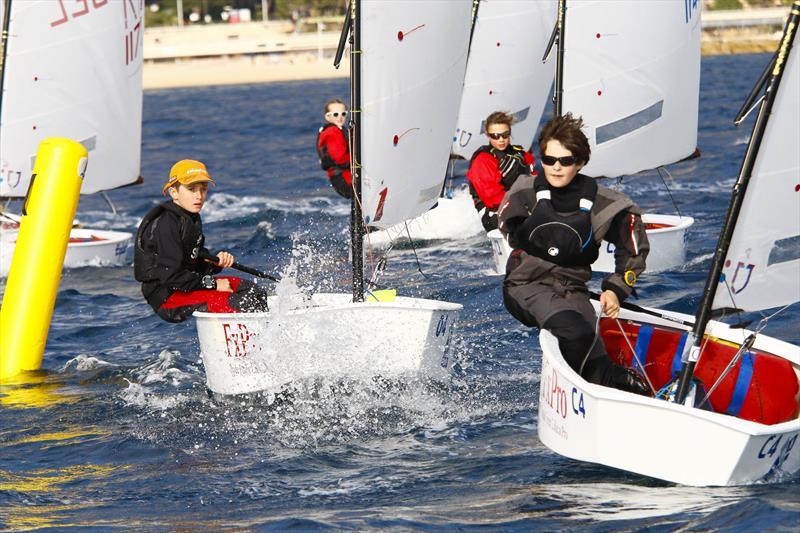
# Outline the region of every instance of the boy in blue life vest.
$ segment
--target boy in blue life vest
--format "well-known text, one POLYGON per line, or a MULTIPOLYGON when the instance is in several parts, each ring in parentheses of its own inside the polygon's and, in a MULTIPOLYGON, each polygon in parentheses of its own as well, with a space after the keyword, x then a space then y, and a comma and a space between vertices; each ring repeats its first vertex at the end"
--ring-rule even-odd
POLYGON ((162 194, 171 196, 171 200, 156 206, 146 214, 137 231, 134 254, 134 273, 136 280, 140 282, 143 295, 159 317, 169 322, 183 322, 195 311, 220 312, 267 311, 267 292, 252 282, 235 277, 213 276, 234 263, 234 256, 227 251, 219 251, 214 258, 205 247, 200 212, 207 199, 209 184, 215 184, 204 164, 197 160, 180 160, 172 166, 167 183, 163 187, 162 194))

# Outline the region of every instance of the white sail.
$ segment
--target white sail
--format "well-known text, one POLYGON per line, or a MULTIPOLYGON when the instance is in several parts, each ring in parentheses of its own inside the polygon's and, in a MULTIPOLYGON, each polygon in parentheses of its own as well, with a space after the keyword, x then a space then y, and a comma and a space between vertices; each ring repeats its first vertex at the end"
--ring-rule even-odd
POLYGON ((484 120, 493 111, 507 111, 515 117, 512 142, 528 149, 533 141, 554 78, 553 53, 545 65, 541 61, 557 18, 557 0, 551 0, 532 2, 528 0, 482 0, 479 6, 471 43, 456 131, 451 152, 469 160, 477 148, 486 143, 484 120))
POLYGON ((800 126, 800 53, 796 38, 786 62, 785 68, 757 155, 723 269, 723 282, 718 286, 713 308, 735 308, 750 311, 772 308, 800 301, 800 126))
POLYGON ((12 0, 9 20, 10 24, 4 69, 4 90, 0 112, 0 196, 22 197, 26 194, 38 145, 45 137, 65 137, 81 142, 89 151, 89 164, 81 192, 90 193, 132 183, 139 178, 142 104, 142 48, 144 25, 144 0, 93 0, 85 1, 49 0, 12 0))
POLYGON ((632 174, 683 159, 696 151, 700 69, 701 3, 697 0, 628 0, 624 1, 568 0, 566 16, 562 112, 584 117, 592 151, 591 160, 583 172, 591 176, 615 176, 632 174))
POLYGON ((385 228, 424 213, 437 202, 445 178, 452 135, 455 128, 466 62, 470 29, 471 0, 364 0, 361 5, 361 63, 364 76, 361 81, 361 98, 363 134, 361 140, 362 201, 365 220, 371 226, 385 228))

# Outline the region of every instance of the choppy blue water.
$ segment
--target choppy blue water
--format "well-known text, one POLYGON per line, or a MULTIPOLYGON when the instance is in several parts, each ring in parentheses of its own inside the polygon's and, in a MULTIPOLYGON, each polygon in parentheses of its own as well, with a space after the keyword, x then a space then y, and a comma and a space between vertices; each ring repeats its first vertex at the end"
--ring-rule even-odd
MULTIPOLYGON (((39 385, 22 389, 3 388, 0 400, 0 525, 3 529, 168 530, 224 529, 555 530, 578 527, 595 530, 796 530, 800 519, 797 476, 778 484, 728 488, 688 488, 557 456, 538 442, 536 417, 540 355, 537 337, 504 312, 499 279, 486 274, 492 262, 488 241, 481 237, 418 250, 425 277, 419 274, 412 250, 395 251, 383 280, 408 294, 463 303, 454 375, 445 382, 414 381, 392 386, 353 382, 346 388, 310 387, 291 403, 273 406, 258 398, 233 404, 208 398, 193 321, 175 326, 158 320, 140 296, 131 268, 80 268, 63 273, 39 385)), ((328 186, 312 147, 323 101, 332 96, 347 97, 346 80, 147 92, 145 96, 142 161, 145 185, 110 192, 121 214, 109 215, 101 197, 82 198, 78 216, 86 225, 101 224, 131 231, 158 197, 168 169, 175 160, 190 157, 205 160, 219 183, 203 213, 210 247, 228 245, 243 263, 279 273, 295 254, 301 286, 349 291, 348 255, 341 245, 347 238, 348 207, 328 186)), ((670 190, 682 212, 698 219, 688 237, 688 262, 680 271, 641 277, 639 302, 693 313, 752 124, 734 129, 732 118, 769 58, 765 54, 703 58, 700 130, 701 158, 671 166, 670 190)), ((623 182, 620 187, 648 211, 674 213, 670 197, 655 172, 623 182)), ((800 310, 795 306, 771 321, 770 334, 798 344, 800 310)))

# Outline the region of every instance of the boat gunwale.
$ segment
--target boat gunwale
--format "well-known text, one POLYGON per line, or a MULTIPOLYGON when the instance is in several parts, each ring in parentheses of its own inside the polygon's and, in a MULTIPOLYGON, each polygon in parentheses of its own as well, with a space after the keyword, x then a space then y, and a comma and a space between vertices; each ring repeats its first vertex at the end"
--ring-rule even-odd
MULTIPOLYGON (((393 309, 409 311, 434 312, 444 311, 448 312, 459 311, 463 309, 462 304, 430 299, 405 297, 397 297, 398 301, 388 302, 374 301, 356 302, 352 301, 334 304, 312 305, 289 310, 282 316, 294 316, 331 311, 357 309, 365 309, 362 305, 368 304, 370 309, 393 309), (401 305, 404 301, 409 302, 430 302, 436 305, 427 307, 419 306, 412 307, 401 305)), ((244 318, 249 319, 269 318, 276 316, 270 311, 231 313, 216 313, 196 311, 192 314, 197 318, 206 320, 211 318, 228 319, 244 318)), ((338 295, 352 297, 343 293, 319 293, 323 295, 338 295)), ((270 296, 274 300, 277 296, 270 296)))

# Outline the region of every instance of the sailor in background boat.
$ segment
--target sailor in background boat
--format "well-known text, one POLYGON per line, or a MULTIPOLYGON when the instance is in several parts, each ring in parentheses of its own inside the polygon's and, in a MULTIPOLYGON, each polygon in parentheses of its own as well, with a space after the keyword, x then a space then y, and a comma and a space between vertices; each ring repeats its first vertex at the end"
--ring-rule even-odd
POLYGON ((537 175, 533 169, 534 157, 520 145, 510 145, 511 125, 514 119, 510 114, 498 111, 489 114, 485 122, 485 129, 489 144, 482 146, 475 151, 470 161, 467 177, 475 206, 481 216, 481 222, 487 232, 498 228, 497 210, 505 195, 520 175, 537 175))
POLYGON ((233 255, 224 251, 219 251, 214 259, 205 247, 200 212, 207 198, 209 184, 215 184, 203 163, 193 160, 180 160, 171 167, 168 181, 161 191, 163 195, 169 194, 172 200, 158 205, 147 213, 140 224, 136 236, 134 256, 134 273, 136 280, 142 283, 141 289, 145 298, 159 317, 169 322, 183 322, 196 310, 213 312, 267 311, 267 292, 252 282, 235 277, 213 277, 224 268, 232 266, 235 260, 233 255))
POLYGON ((346 105, 339 99, 332 99, 326 103, 324 107, 326 124, 319 128, 316 145, 318 155, 322 169, 326 171, 333 187, 339 195, 349 199, 353 199, 353 194, 348 137, 348 129, 344 126, 347 114, 346 105))
POLYGON ((499 228, 514 249, 508 260, 503 291, 505 304, 510 313, 527 326, 547 329, 557 338, 565 361, 587 381, 645 395, 649 395, 649 389, 639 374, 630 369, 612 363, 597 332, 598 317, 590 303, 586 284, 591 278, 591 265, 598 257, 600 243, 604 239, 616 245, 615 271, 603 280, 600 301, 604 313, 614 319, 618 314, 621 301, 632 294, 635 281, 644 269, 649 246, 639 208, 624 194, 598 185, 594 179, 578 173, 590 159, 590 145, 582 131, 583 121, 568 114, 548 121, 540 133, 539 146, 545 177, 524 176, 518 179, 504 199, 499 212, 499 228))

